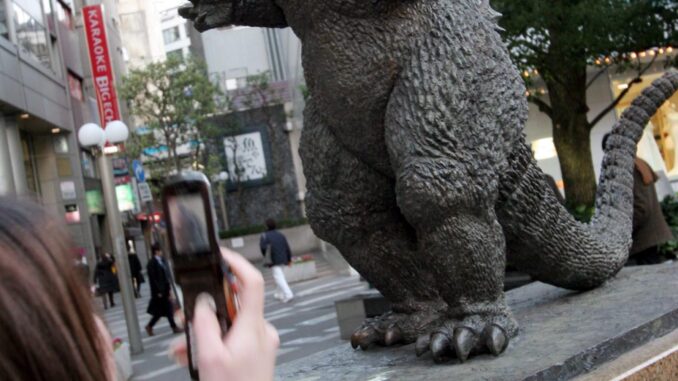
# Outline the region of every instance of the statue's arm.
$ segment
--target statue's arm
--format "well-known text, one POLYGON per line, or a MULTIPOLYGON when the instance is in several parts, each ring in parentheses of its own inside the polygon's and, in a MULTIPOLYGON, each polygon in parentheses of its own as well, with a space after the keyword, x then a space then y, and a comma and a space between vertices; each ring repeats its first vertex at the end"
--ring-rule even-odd
POLYGON ((288 27, 282 8, 278 7, 274 0, 191 0, 192 5, 182 7, 178 10, 182 17, 193 20, 194 27, 201 32, 209 29, 233 25, 239 25, 263 27, 288 27))
POLYGON ((286 19, 282 10, 273 0, 233 0, 233 24, 238 25, 243 25, 261 27, 274 27, 283 28, 288 26, 286 19))

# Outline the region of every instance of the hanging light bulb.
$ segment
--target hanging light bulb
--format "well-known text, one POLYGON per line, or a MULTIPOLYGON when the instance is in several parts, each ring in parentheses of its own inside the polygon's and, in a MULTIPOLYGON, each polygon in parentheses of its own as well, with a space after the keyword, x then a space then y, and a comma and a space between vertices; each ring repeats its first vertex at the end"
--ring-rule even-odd
POLYGON ((637 58, 637 54, 634 52, 633 51, 630 55, 631 58, 633 59, 637 58))
POLYGON ((604 61, 605 61, 606 64, 610 64, 611 63, 611 59, 609 57, 605 57, 604 61))
POLYGON ((666 53, 668 54, 672 53, 673 49, 670 45, 669 47, 666 48, 666 53))

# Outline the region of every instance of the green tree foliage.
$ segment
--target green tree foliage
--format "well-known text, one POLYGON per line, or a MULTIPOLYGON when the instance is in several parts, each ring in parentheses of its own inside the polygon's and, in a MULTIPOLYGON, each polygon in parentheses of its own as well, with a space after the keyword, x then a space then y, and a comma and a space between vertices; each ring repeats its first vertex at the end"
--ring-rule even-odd
POLYGON ((201 162, 204 154, 201 138, 205 130, 209 128, 205 122, 217 109, 218 88, 209 81, 204 63, 192 58, 183 60, 175 57, 170 57, 164 62, 152 63, 141 69, 133 69, 123 80, 123 85, 120 90, 121 96, 127 101, 131 113, 150 129, 150 133, 145 135, 135 135, 130 144, 132 153, 140 154, 142 148, 153 146, 167 146, 168 153, 159 172, 157 166, 155 173, 164 176, 173 171, 179 171, 187 165, 178 154, 178 149, 182 144, 191 143, 190 165, 194 166, 201 162))
POLYGON ((551 118, 554 143, 558 152, 565 188, 567 204, 572 208, 594 205, 596 185, 590 146, 590 133, 592 128, 617 105, 628 89, 597 115, 588 118, 587 90, 595 80, 610 70, 634 70, 637 75, 629 84, 629 88, 640 81, 640 77, 657 59, 666 60, 667 64, 676 65, 675 58, 665 54, 664 48, 678 43, 678 9, 675 0, 491 0, 492 7, 503 14, 499 22, 514 61, 524 73, 528 88, 528 100, 551 118), (542 91, 532 89, 535 70, 545 87, 542 91), (645 52, 646 59, 641 59, 640 52, 645 52))

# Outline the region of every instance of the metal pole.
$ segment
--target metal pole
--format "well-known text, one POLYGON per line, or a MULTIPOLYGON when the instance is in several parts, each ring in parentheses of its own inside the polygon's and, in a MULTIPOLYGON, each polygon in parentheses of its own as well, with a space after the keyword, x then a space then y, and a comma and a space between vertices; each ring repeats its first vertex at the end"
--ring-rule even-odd
POLYGON ((219 184, 219 191, 220 207, 222 216, 223 230, 225 231, 229 229, 229 225, 227 213, 226 206, 223 193, 224 193, 224 181, 220 181, 219 184))
POLYGON ((117 273, 121 294, 131 353, 136 354, 143 352, 143 348, 133 292, 133 287, 130 272, 125 241, 115 190, 111 160, 103 152, 98 155, 97 159, 102 185, 106 208, 106 215, 114 251, 116 262, 117 273))

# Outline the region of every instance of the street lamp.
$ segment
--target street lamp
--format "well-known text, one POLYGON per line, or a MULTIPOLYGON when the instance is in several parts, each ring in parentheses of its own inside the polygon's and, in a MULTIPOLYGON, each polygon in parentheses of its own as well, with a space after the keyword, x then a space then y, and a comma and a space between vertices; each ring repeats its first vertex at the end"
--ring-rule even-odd
POLYGON ((224 185, 229 177, 228 172, 223 171, 213 177, 213 182, 217 182, 219 186, 218 190, 219 194, 220 206, 222 218, 223 230, 228 230, 229 226, 227 213, 226 206, 224 198, 224 185))
POLYGON ((115 256, 117 272, 121 293, 131 351, 135 354, 143 352, 142 344, 135 302, 133 295, 133 289, 128 261, 126 244, 119 212, 114 183, 111 160, 106 154, 117 152, 117 144, 123 143, 128 137, 129 131, 126 125, 120 121, 113 121, 108 123, 105 130, 95 123, 88 123, 82 126, 78 132, 78 140, 81 146, 91 149, 96 159, 100 174, 107 213, 106 216, 115 256), (112 144, 106 147, 106 142, 112 144))

